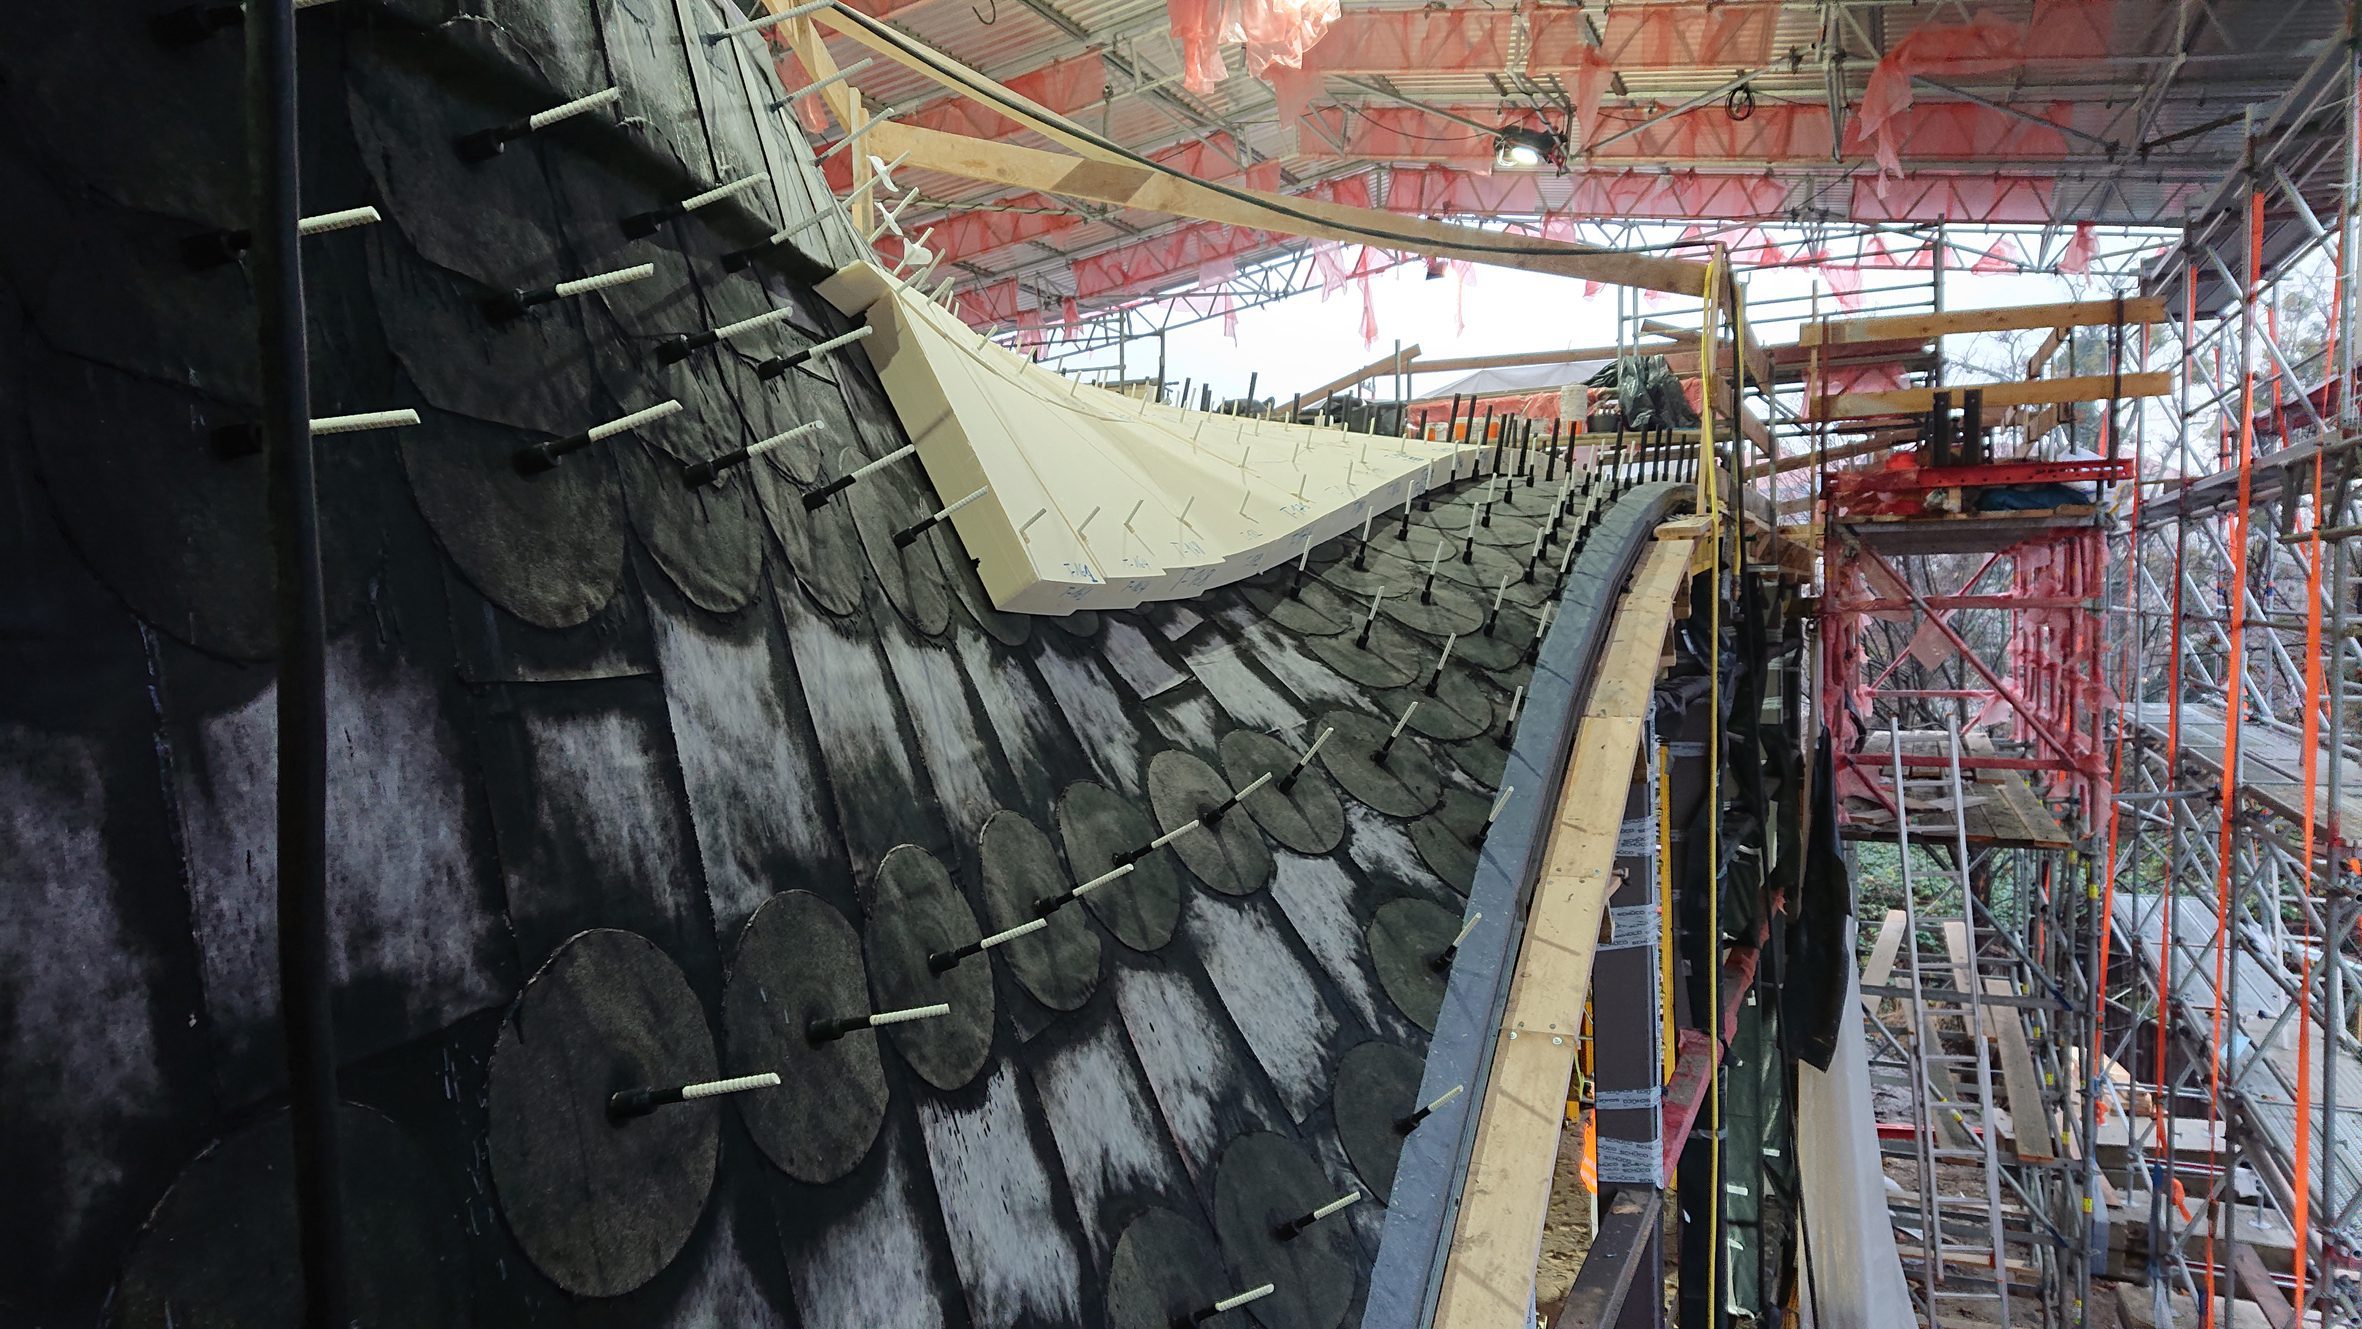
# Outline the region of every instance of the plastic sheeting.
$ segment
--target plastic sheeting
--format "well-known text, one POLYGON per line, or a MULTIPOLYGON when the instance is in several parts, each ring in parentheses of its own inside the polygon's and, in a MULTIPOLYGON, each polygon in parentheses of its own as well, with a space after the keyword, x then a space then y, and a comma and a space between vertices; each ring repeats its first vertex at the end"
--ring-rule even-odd
POLYGON ((1392 211, 1421 215, 1460 213, 1557 213, 1564 217, 1620 217, 1772 219, 1786 211, 1788 184, 1759 173, 1743 175, 1684 172, 1669 174, 1585 173, 1551 181, 1551 190, 1567 190, 1567 201, 1560 209, 1546 206, 1543 177, 1532 173, 1504 172, 1489 175, 1434 166, 1393 172, 1387 202, 1392 211))
POLYGON ((1622 414, 1627 426, 1635 429, 1692 428, 1699 422, 1692 397, 1694 378, 1686 381, 1674 374, 1663 355, 1637 357, 1619 366, 1613 364, 1591 377, 1586 386, 1616 389, 1622 414))
MULTIPOLYGON (((1088 300, 1166 286, 1214 261, 1233 259, 1286 239, 1271 232, 1216 223, 1196 223, 1134 243, 1075 260, 1073 267, 1075 295, 1088 300)), ((1368 181, 1363 175, 1322 183, 1302 195, 1346 206, 1369 207, 1368 181)))
POLYGON ((1249 72, 1260 78, 1270 66, 1301 67, 1306 54, 1340 17, 1340 0, 1166 0, 1171 32, 1182 51, 1184 87, 1203 96, 1229 74, 1219 47, 1224 43, 1244 43, 1249 72))
POLYGON ((1856 114, 1856 127, 1872 145, 1883 176, 1901 173, 1902 115, 1914 105, 1912 79, 1924 76, 1954 77, 2010 71, 2032 60, 2072 60, 2106 55, 2113 27, 2113 0, 2039 0, 2028 22, 2022 26, 1989 11, 1977 13, 1969 22, 1924 24, 1896 43, 1875 65, 1856 114))
MULTIPOLYGON (((1025 193, 1002 199, 987 207, 952 213, 929 225, 927 246, 950 262, 970 261, 1002 248, 1056 234, 1088 220, 1068 201, 1043 193, 1025 193)), ((1194 139, 1149 155, 1154 160, 1196 180, 1240 183, 1251 188, 1272 190, 1280 183, 1279 163, 1267 158, 1241 168, 1239 151, 1226 134, 1194 139)), ((841 193, 850 187, 850 169, 839 156, 827 162, 830 184, 841 193)), ((879 253, 890 262, 900 259, 898 244, 889 236, 878 245, 879 253)))
POLYGON ((1516 66, 1531 75, 1564 75, 1592 68, 1651 69, 1760 66, 1770 59, 1778 13, 1767 5, 1727 5, 1703 13, 1689 6, 1621 5, 1587 13, 1575 7, 1353 11, 1340 18, 1303 63, 1326 73, 1380 76, 1451 71, 1497 72, 1516 66), (1518 26, 1525 27, 1523 60, 1515 59, 1518 26))
POLYGON ((1950 221, 1977 224, 2034 224, 2051 222, 2055 184, 2050 178, 2013 176, 1912 176, 1882 185, 1880 181, 1855 178, 1849 212, 1858 221, 1950 221))
MULTIPOLYGON (((1010 90, 1055 112, 1068 113, 1100 101, 1108 81, 1102 55, 1097 51, 1087 51, 1002 80, 1010 90)), ((908 125, 987 139, 1007 138, 1021 132, 1021 126, 979 101, 951 94, 898 118, 908 125)))
MULTIPOLYGON (((1904 1275, 1889 1216, 1871 1101, 1865 1030, 1857 980, 1849 977, 1836 1053, 1828 1072, 1798 1066, 1797 1138, 1804 1203, 1802 1322, 1813 1329, 1885 1329, 1918 1323, 1904 1275)), ((1854 925, 1847 920, 1845 954, 1854 953, 1854 925)))

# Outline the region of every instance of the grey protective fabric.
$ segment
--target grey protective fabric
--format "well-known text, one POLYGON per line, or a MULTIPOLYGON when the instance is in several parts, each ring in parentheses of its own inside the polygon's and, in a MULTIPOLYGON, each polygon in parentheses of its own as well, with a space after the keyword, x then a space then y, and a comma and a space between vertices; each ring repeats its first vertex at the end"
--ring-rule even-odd
MULTIPOLYGON (((1856 979, 1849 979, 1835 1058, 1825 1073, 1806 1064, 1798 1067, 1797 1136, 1804 1201, 1804 1323, 1816 1329, 1875 1329, 1917 1322, 1888 1213, 1871 1100, 1862 1008, 1856 979)), ((1853 955, 1854 927, 1848 920, 1845 954, 1853 955)))

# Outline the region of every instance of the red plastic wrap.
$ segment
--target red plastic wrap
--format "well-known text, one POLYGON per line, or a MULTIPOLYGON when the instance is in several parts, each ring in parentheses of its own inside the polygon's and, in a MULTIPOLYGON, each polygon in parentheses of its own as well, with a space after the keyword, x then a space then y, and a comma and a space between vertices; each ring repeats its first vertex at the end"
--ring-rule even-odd
MULTIPOLYGON (((1009 78, 1004 83, 1011 90, 1055 112, 1068 113, 1098 101, 1107 82, 1103 59, 1098 51, 1088 51, 1009 78)), ((1021 132, 1021 126, 976 100, 952 94, 921 107, 900 118, 907 125, 986 139, 1003 139, 1021 132)))
POLYGON ((1168 22, 1182 53, 1184 87, 1203 96, 1229 74, 1220 47, 1233 42, 1244 44, 1249 73, 1261 77, 1271 66, 1302 67, 1307 52, 1326 34, 1341 12, 1338 0, 1167 0, 1168 22))

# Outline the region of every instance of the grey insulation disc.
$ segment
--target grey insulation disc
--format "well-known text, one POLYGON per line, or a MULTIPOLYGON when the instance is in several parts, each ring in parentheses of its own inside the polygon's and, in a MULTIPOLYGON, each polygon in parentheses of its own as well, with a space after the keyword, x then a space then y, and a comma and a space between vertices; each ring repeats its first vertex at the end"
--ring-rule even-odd
POLYGON ((1054 628, 1073 638, 1086 639, 1096 636, 1101 631, 1101 616, 1097 610, 1079 610, 1065 615, 1042 616, 1054 628))
POLYGON ((1425 1062, 1419 1055, 1396 1044, 1374 1041, 1356 1045, 1340 1057, 1332 1094, 1338 1137, 1354 1170, 1380 1202, 1389 1198, 1405 1136, 1398 1123, 1414 1111, 1425 1062))
MULTIPOLYGON (((630 932, 602 929, 578 934, 563 944, 530 982, 502 1025, 489 1068, 488 1153, 502 1214, 528 1259, 559 1286, 582 1296, 614 1297, 645 1284, 673 1260, 696 1226, 714 1180, 720 1135, 716 1103, 682 1102, 621 1123, 609 1118, 607 1100, 618 1091, 710 1081, 718 1077, 717 1058, 699 1001, 677 966, 650 941, 630 932)), ((744 1058, 749 1070, 769 1067, 762 1059, 744 1058)))
POLYGON ((893 1025, 884 1031, 914 1070, 929 1083, 947 1091, 970 1082, 989 1056, 994 1024, 994 987, 987 963, 975 956, 939 975, 932 971, 928 957, 974 941, 981 935, 974 915, 941 864, 916 845, 903 845, 889 851, 879 865, 872 894, 865 946, 871 991, 879 1010, 895 1010, 949 1003, 948 1015, 893 1025))
POLYGON ((1282 629, 1301 635, 1331 635, 1342 631, 1357 620, 1353 604, 1338 591, 1322 581, 1316 571, 1308 570, 1299 576, 1292 565, 1266 583, 1246 588, 1246 599, 1254 609, 1282 629))
POLYGON ((1387 816, 1413 818, 1433 807, 1442 789, 1434 762, 1422 748, 1422 741, 1407 732, 1391 744, 1382 763, 1377 754, 1386 743, 1393 724, 1356 712, 1329 712, 1315 726, 1335 730, 1319 753, 1319 759, 1344 792, 1387 816))
POLYGON ((867 1013, 872 1009, 857 933, 835 909, 809 892, 791 891, 772 897, 757 909, 743 928, 725 992, 724 1027, 733 1067, 778 1071, 781 1087, 737 1096, 749 1133, 771 1162, 794 1179, 817 1184, 835 1180, 851 1171, 868 1152, 882 1124, 888 1095, 875 1031, 858 1031, 829 1042, 814 1043, 806 1033, 812 1022, 867 1013))
POLYGON ((1382 613, 1407 628, 1439 638, 1450 633, 1467 633, 1481 626, 1484 607, 1470 590, 1439 575, 1430 587, 1422 577, 1420 586, 1405 589, 1402 593, 1388 596, 1382 606, 1382 613))
POLYGON ((1565 553, 1564 540, 1548 545, 1531 581, 1524 579, 1521 563, 1520 575, 1507 589, 1504 599, 1507 603, 1522 606, 1530 612, 1537 612, 1542 603, 1556 598, 1558 591, 1558 561, 1565 553))
MULTIPOLYGON (((104 1322, 116 1329, 166 1329, 174 1325, 293 1325, 303 1322, 301 1266, 292 1176, 295 1164, 289 1118, 282 1112, 239 1129, 198 1155, 172 1184, 133 1241, 104 1322)), ((442 1172, 394 1122, 370 1109, 344 1103, 336 1112, 348 1256, 346 1289, 355 1322, 372 1325, 463 1325, 469 1322, 463 1289, 467 1286, 456 1208, 442 1189, 442 1172)))
MULTIPOLYGON (((838 495, 831 507, 841 503, 850 511, 870 567, 889 603, 921 634, 940 637, 950 627, 952 599, 938 556, 938 541, 954 540, 947 523, 939 524, 904 545, 896 545, 895 534, 927 518, 935 509, 909 472, 913 468, 900 463, 879 470, 838 495)), ((867 462, 867 456, 847 447, 837 457, 838 474, 847 474, 867 462)))
POLYGON ((769 562, 775 590, 785 592, 798 587, 809 601, 824 613, 843 618, 861 611, 873 575, 846 504, 834 501, 808 512, 802 501, 804 491, 769 455, 757 458, 744 468, 753 478, 756 497, 767 521, 787 555, 784 568, 777 559, 769 562), (791 576, 795 587, 782 583, 791 576))
POLYGON ((397 430, 399 453, 412 493, 436 540, 470 585, 504 610, 537 627, 562 628, 584 623, 611 599, 620 585, 624 560, 626 521, 614 451, 596 446, 575 454, 555 470, 529 478, 518 475, 511 461, 517 450, 535 440, 517 429, 424 408, 421 428, 397 430))
POLYGON ((1485 670, 1497 672, 1517 668, 1535 627, 1533 615, 1503 595, 1497 615, 1491 609, 1491 595, 1488 591, 1484 596, 1490 621, 1490 632, 1482 623, 1476 631, 1463 635, 1456 644, 1455 657, 1485 670))
MULTIPOLYGON (((1004 809, 991 815, 979 834, 979 854, 989 928, 994 934, 1036 920, 1036 900, 1071 884, 1050 838, 1022 814, 1004 809)), ((1001 958, 1032 997, 1053 1010, 1074 1010, 1087 1001, 1099 981, 1102 942, 1079 911, 1069 908, 1051 915, 1045 928, 1003 944, 987 954, 1001 958)))
POLYGON ((1410 730, 1442 742, 1460 741, 1481 735, 1492 718, 1492 706, 1473 669, 1456 661, 1447 663, 1439 675, 1429 672, 1428 676, 1436 684, 1431 694, 1423 684, 1383 693, 1377 704, 1398 714, 1414 699, 1421 704, 1411 715, 1410 730))
POLYGON ((1382 986, 1405 1016, 1432 1033, 1445 991, 1449 969, 1437 970, 1434 962, 1450 945, 1462 926, 1462 918, 1434 903, 1415 897, 1400 897, 1380 907, 1366 930, 1369 952, 1382 986))
POLYGON ((938 557, 954 594, 971 619, 1003 646, 1023 646, 1033 634, 1033 619, 1031 615, 1007 612, 996 608, 982 583, 974 560, 963 550, 940 551, 938 557))
POLYGON ((1421 859, 1442 881, 1464 897, 1469 892, 1481 848, 1477 837, 1494 800, 1457 789, 1447 789, 1436 809, 1412 823, 1408 834, 1421 859))
POLYGON ((1225 734, 1219 745, 1224 774, 1233 788, 1244 788, 1266 772, 1273 775, 1272 781, 1244 798, 1240 806, 1268 836, 1298 854, 1327 854, 1343 839, 1345 823, 1341 799, 1317 760, 1306 765, 1284 789, 1280 786, 1295 769, 1300 753, 1265 733, 1241 729, 1225 734))
POLYGON ((1366 608, 1368 598, 1377 591, 1396 591, 1408 578, 1414 583, 1419 572, 1408 556, 1407 547, 1395 541, 1393 528, 1375 533, 1367 556, 1351 556, 1315 570, 1322 581, 1366 608))
POLYGON ((1483 602, 1489 605, 1493 591, 1501 586, 1504 575, 1513 580, 1522 575, 1525 555, 1529 552, 1534 537, 1529 532, 1524 543, 1513 549, 1478 544, 1470 561, 1462 562, 1458 549, 1438 566, 1440 578, 1477 592, 1483 602))
POLYGON ((1509 750, 1499 742, 1500 729, 1497 725, 1483 734, 1462 742, 1446 745, 1446 750, 1460 770, 1481 785, 1497 789, 1506 768, 1509 750))
MULTIPOLYGON (((1059 833, 1076 886, 1087 883, 1117 866, 1118 857, 1145 846, 1158 835, 1141 809, 1117 793, 1093 782, 1078 782, 1066 788, 1055 809, 1059 833)), ((1138 858, 1131 873, 1100 886, 1082 898, 1085 906, 1122 944, 1145 953, 1159 949, 1172 939, 1183 901, 1179 878, 1170 855, 1159 850, 1138 858)), ((1063 883, 1040 893, 1048 896, 1066 888, 1063 883)))
MULTIPOLYGON (((1184 833, 1169 846, 1196 878, 1209 888, 1226 895, 1242 896, 1254 893, 1270 883, 1275 863, 1252 818, 1235 805, 1213 824, 1184 833)), ((1170 750, 1152 757, 1147 772, 1148 791, 1159 830, 1168 833, 1212 811, 1229 797, 1232 787, 1207 763, 1186 751, 1170 750)))
MULTIPOLYGON (((1151 1207, 1129 1222, 1116 1243, 1108 1264, 1106 1325, 1111 1329, 1165 1329, 1241 1289, 1229 1273, 1214 1240, 1197 1224, 1165 1208, 1151 1207)), ((1244 1310, 1222 1314, 1203 1323, 1216 1329, 1236 1329, 1248 1321, 1244 1310)))
POLYGON ((1399 687, 1413 681, 1423 660, 1432 658, 1434 647, 1383 616, 1376 623, 1358 624, 1350 632, 1310 639, 1306 644, 1314 657, 1340 675, 1367 688, 1399 687))
POLYGON ((1275 1229, 1339 1197, 1343 1192, 1297 1142, 1275 1133, 1257 1131, 1239 1136, 1224 1147, 1215 1168, 1213 1205, 1217 1235, 1244 1288, 1270 1283, 1276 1291, 1249 1306, 1255 1320, 1270 1329, 1336 1329, 1355 1292, 1356 1268, 1348 1214, 1337 1213, 1284 1240, 1275 1229))
MULTIPOLYGON (((10 401, 9 447, 23 437, 47 484, 23 490, 27 504, 47 502, 90 569, 150 625, 203 650, 240 659, 268 659, 278 648, 270 521, 264 500, 267 458, 258 453, 226 460, 216 452, 211 432, 250 425, 256 416, 249 407, 199 396, 160 377, 131 374, 75 357, 39 352, 25 356, 26 399, 10 401)), ((368 453, 385 444, 364 436, 320 449, 321 550, 332 622, 361 604, 382 543, 368 453)), ((9 516, 9 531, 25 530, 30 513, 16 508, 9 516)), ((59 304, 80 303, 61 291, 59 304)), ((251 343, 251 330, 234 339, 251 343)))
MULTIPOLYGON (((1487 547, 1510 556, 1521 558, 1531 547, 1538 524, 1538 514, 1525 512, 1497 499, 1493 506, 1489 524, 1485 523, 1482 507, 1477 509, 1478 524, 1475 535, 1480 559, 1487 547)), ((1466 531, 1464 526, 1460 533, 1464 536, 1466 531)))
POLYGON ((725 475, 718 483, 689 487, 681 479, 682 462, 666 452, 635 439, 622 438, 601 445, 615 450, 631 524, 663 573, 695 606, 719 613, 733 612, 751 602, 762 581, 765 544, 761 520, 755 515, 750 483, 739 475, 725 475))

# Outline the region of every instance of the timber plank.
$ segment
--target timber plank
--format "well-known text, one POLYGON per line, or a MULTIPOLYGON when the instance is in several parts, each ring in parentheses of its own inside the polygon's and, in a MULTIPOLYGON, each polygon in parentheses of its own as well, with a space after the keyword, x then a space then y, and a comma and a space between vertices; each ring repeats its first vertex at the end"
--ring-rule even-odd
POLYGON ((1984 409, 2107 399, 2113 394, 2127 398, 2165 395, 2171 391, 2171 375, 2162 371, 2121 375, 2092 375, 1993 383, 1951 385, 1943 389, 1925 387, 1825 395, 1811 400, 1807 419, 1824 420, 1922 414, 1933 411, 1935 392, 1945 391, 1956 404, 1967 389, 1981 390, 1984 409))
MULTIPOLYGON (((2111 299, 1910 315, 1886 316, 1805 324, 1799 331, 1799 344, 1806 345, 1901 339, 1928 339, 1960 333, 2110 325, 2117 321, 2116 302, 2111 299)), ((2125 298, 2122 317, 2127 325, 2164 322, 2165 314, 2162 297, 2125 298)))

